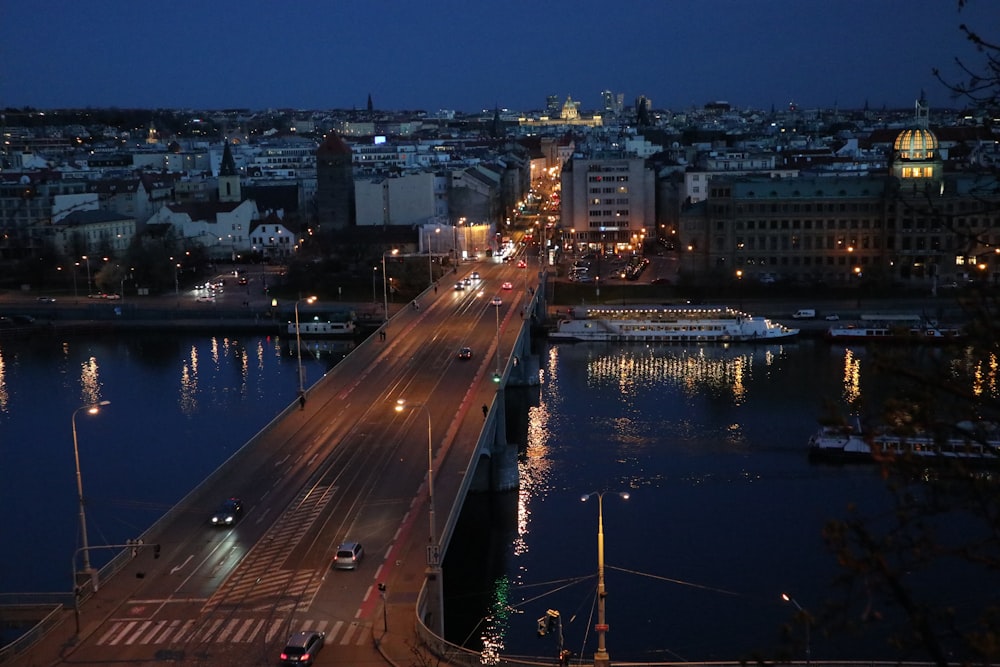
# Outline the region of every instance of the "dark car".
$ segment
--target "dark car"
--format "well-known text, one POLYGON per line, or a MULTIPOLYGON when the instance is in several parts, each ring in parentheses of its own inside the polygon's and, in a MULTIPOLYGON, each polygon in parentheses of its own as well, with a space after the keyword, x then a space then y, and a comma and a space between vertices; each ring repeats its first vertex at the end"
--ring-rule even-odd
POLYGON ((280 656, 281 665, 312 665, 317 655, 324 645, 325 639, 325 633, 312 631, 300 631, 290 636, 280 656))
POLYGON ((459 351, 457 355, 458 359, 467 360, 472 358, 473 354, 471 347, 462 347, 459 351))
POLYGON ((228 498, 221 506, 218 511, 213 514, 211 518, 211 522, 213 526, 218 526, 229 527, 235 525, 241 516, 243 511, 242 502, 236 498, 228 498))
POLYGON ((332 565, 333 569, 355 569, 359 566, 364 554, 363 546, 357 542, 345 542, 338 546, 332 565))

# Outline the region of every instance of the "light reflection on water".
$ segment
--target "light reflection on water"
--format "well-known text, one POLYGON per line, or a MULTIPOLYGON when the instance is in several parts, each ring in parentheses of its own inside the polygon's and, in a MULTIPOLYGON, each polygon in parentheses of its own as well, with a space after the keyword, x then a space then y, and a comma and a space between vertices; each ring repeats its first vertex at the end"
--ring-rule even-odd
MULTIPOLYGON (((7 512, 0 526, 0 543, 31 545, 31 549, 0 549, 0 592, 68 591, 68 565, 77 543, 77 505, 70 421, 74 409, 108 399, 109 408, 76 422, 91 544, 117 544, 134 538, 293 401, 297 387, 296 360, 278 337, 143 333, 91 337, 54 335, 0 340, 0 505, 31 510, 7 512)), ((302 355, 312 381, 318 380, 340 357, 302 355)), ((105 552, 95 552, 93 560, 100 561, 105 552)))
MULTIPOLYGON (((536 636, 536 621, 550 608, 562 612, 566 647, 589 660, 597 644, 592 626, 596 563, 593 507, 580 507, 579 495, 597 490, 630 490, 629 503, 604 503, 610 652, 613 660, 732 660, 759 650, 774 653, 788 628, 794 628, 794 613, 778 596, 788 590, 807 608, 829 599, 836 566, 824 546, 820 530, 827 519, 844 515, 848 504, 881 512, 886 503, 882 481, 874 468, 815 466, 807 461, 806 442, 829 403, 846 413, 864 401, 874 405, 888 391, 885 373, 874 372, 874 355, 865 350, 803 340, 792 345, 715 347, 560 345, 545 350, 538 404, 530 410, 525 434, 507 432, 510 442, 522 439, 521 482, 509 523, 501 500, 471 499, 466 508, 478 526, 459 525, 446 562, 446 630, 456 643, 478 636, 485 664, 496 662, 499 654, 556 658, 554 638, 536 636), (480 557, 487 512, 494 548, 506 552, 502 561, 490 567, 480 557), (472 560, 475 566, 459 566, 460 559, 472 560)), ((966 360, 953 370, 974 391, 993 391, 998 379, 995 358, 978 363, 966 360)), ((812 657, 872 657, 870 640, 843 642, 827 639, 813 635, 812 657)), ((934 357, 943 352, 919 351, 915 358, 934 357)))

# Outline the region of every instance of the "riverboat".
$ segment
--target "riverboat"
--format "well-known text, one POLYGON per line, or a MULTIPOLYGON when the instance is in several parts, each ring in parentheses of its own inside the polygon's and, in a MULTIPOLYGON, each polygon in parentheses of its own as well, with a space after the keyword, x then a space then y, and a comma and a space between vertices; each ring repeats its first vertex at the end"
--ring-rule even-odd
POLYGON ((934 461, 959 461, 971 463, 994 465, 1000 463, 1000 430, 994 425, 982 423, 962 422, 955 426, 953 435, 945 438, 936 438, 926 432, 906 435, 883 430, 864 435, 860 427, 842 426, 823 426, 809 438, 809 458, 816 461, 869 462, 905 457, 912 457, 934 461))
POLYGON ((294 320, 288 322, 287 331, 290 336, 298 335, 303 338, 330 338, 353 337, 357 332, 357 327, 353 314, 311 314, 307 316, 300 317, 298 333, 296 329, 296 324, 294 320))
POLYGON ((762 317, 756 317, 725 306, 676 306, 637 305, 633 306, 598 306, 570 308, 567 314, 548 335, 554 341, 644 342, 687 343, 771 342, 796 336, 800 329, 790 328, 762 317))
POLYGON ((851 342, 886 341, 932 343, 944 343, 961 340, 963 336, 962 328, 951 326, 941 326, 936 322, 918 315, 906 314, 862 314, 858 322, 850 323, 839 323, 827 329, 826 336, 830 341, 851 342))

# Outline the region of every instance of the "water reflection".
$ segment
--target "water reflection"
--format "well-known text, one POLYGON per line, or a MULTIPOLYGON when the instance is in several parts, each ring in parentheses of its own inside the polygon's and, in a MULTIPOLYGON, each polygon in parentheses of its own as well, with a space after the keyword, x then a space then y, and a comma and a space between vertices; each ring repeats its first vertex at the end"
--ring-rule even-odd
POLYGON ((9 402, 9 398, 6 381, 6 362, 2 350, 0 350, 0 412, 7 412, 9 402))
POLYGON ((92 405, 100 402, 100 391, 101 387, 99 377, 99 371, 97 359, 92 356, 81 364, 80 379, 81 395, 80 393, 81 404, 86 405, 92 405))

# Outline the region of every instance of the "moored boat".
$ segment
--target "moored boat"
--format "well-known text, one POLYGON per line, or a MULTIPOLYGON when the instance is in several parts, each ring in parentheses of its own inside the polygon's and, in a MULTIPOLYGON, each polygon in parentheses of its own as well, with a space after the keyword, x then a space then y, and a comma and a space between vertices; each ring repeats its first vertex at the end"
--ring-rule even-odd
POLYGON ((725 306, 671 306, 638 305, 634 306, 598 306, 573 308, 567 313, 569 317, 559 320, 554 331, 549 333, 549 338, 557 341, 642 342, 721 342, 771 342, 796 336, 800 330, 790 328, 762 317, 756 317, 725 306))
POLYGON ((298 335, 303 338, 325 338, 352 337, 356 334, 357 328, 354 313, 326 313, 304 314, 300 315, 298 331, 296 331, 296 324, 294 320, 288 322, 287 331, 289 335, 294 336, 298 335))
POLYGON ((838 323, 827 330, 826 336, 830 341, 851 342, 886 341, 932 343, 946 343, 963 339, 963 332, 959 327, 941 326, 936 322, 917 315, 899 314, 861 314, 859 322, 849 323, 838 323))
POLYGON ((843 426, 823 426, 809 438, 809 458, 816 461, 870 462, 908 456, 930 461, 959 461, 978 464, 1000 464, 1000 430, 994 424, 963 422, 956 425, 953 434, 948 437, 938 438, 926 433, 902 434, 884 430, 865 435, 859 427, 843 426))

